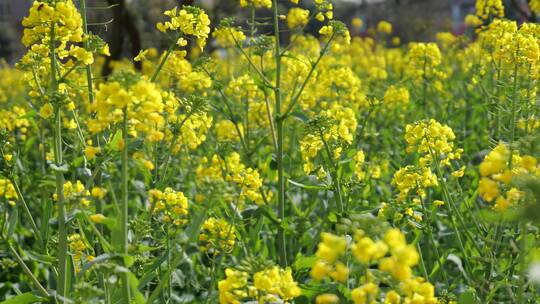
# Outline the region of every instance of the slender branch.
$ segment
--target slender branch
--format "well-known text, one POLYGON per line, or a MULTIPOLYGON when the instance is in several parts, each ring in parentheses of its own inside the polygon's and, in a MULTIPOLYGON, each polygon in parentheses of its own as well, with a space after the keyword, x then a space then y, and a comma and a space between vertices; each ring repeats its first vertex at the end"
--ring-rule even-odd
POLYGON ((8 247, 10 251, 17 261, 25 273, 30 279, 37 289, 40 294, 45 297, 50 297, 50 295, 48 291, 44 288, 25 263, 14 247, 12 245, 9 239, 3 234, 2 233, 2 237, 8 246, 8 247))

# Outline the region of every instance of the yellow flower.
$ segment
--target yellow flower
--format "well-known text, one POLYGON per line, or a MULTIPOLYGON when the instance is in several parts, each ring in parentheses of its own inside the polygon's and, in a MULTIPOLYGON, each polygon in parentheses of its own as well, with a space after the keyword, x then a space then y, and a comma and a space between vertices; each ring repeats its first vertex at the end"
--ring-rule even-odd
POLYGON ((384 304, 399 304, 401 300, 401 298, 399 294, 396 291, 392 290, 388 292, 387 291, 385 299, 384 304))
POLYGON ((357 17, 354 18, 353 18, 351 23, 354 27, 359 29, 360 28, 363 26, 363 22, 362 19, 361 19, 357 17))
POLYGON ((504 8, 502 0, 476 0, 476 15, 482 19, 486 20, 492 17, 504 17, 504 8))
POLYGON ((317 304, 338 304, 340 301, 339 297, 334 294, 330 294, 329 293, 325 294, 322 294, 317 296, 315 302, 317 304))
POLYGON ((104 198, 106 194, 106 190, 104 188, 98 187, 93 187, 91 190, 91 195, 96 198, 101 199, 103 199, 104 198))
POLYGON ((365 284, 352 290, 351 296, 355 304, 367 304, 376 303, 376 300, 379 289, 377 285, 373 283, 367 283, 365 284))
POLYGON ((92 160, 96 155, 96 154, 100 153, 100 149, 99 147, 87 146, 85 149, 84 153, 88 160, 92 160))
POLYGON ((140 50, 138 54, 134 59, 134 61, 141 61, 145 60, 146 56, 148 52, 148 50, 140 50))
POLYGON ((313 279, 320 281, 325 278, 332 269, 332 268, 328 263, 321 259, 318 259, 314 264, 311 269, 310 274, 313 279))
POLYGON ((206 45, 206 41, 210 32, 210 20, 207 14, 201 8, 189 6, 183 6, 182 9, 175 8, 165 11, 164 15, 168 16, 170 20, 163 23, 156 24, 157 29, 162 32, 171 31, 175 31, 184 36, 192 36, 196 38, 197 43, 201 49, 206 45))
POLYGON ((388 34, 392 33, 392 25, 390 22, 386 21, 380 21, 377 25, 377 31, 381 33, 388 34))
POLYGON ((290 29, 306 26, 309 20, 309 11, 304 9, 298 8, 293 8, 289 10, 287 17, 287 24, 290 29))
POLYGON ((233 47, 237 45, 241 45, 246 38, 243 32, 239 29, 231 27, 220 27, 215 30, 212 34, 216 41, 218 45, 225 48, 229 47, 233 47))
POLYGON ((51 103, 47 103, 41 107, 39 112, 41 117, 45 119, 48 119, 53 115, 54 109, 51 103))
POLYGON ((103 214, 94 214, 89 216, 90 220, 95 223, 103 223, 106 218, 103 214))
MULTIPOLYGON (((256 8, 264 7, 265 8, 271 8, 272 6, 272 0, 240 0, 240 6, 243 7, 252 6, 256 8)), ((296 1, 298 0, 294 0, 296 1)))

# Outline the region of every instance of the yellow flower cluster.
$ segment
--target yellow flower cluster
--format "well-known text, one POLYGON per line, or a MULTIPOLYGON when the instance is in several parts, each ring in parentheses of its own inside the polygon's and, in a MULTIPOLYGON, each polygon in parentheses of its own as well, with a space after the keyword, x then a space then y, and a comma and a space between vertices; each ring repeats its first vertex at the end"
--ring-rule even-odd
MULTIPOLYGON (((338 27, 336 27, 336 24, 330 24, 322 27, 319 31, 319 33, 324 39, 328 40, 332 37, 336 37, 341 38, 344 43, 346 44, 350 44, 351 40, 350 34, 348 30, 346 28, 338 27)), ((342 26, 344 27, 344 25, 340 25, 342 26)))
POLYGON ((464 22, 467 26, 472 27, 477 27, 483 24, 483 21, 477 16, 473 14, 469 14, 465 16, 464 22))
POLYGON ((386 21, 382 20, 384 21, 380 21, 377 25, 377 31, 381 33, 387 34, 391 34, 392 32, 392 25, 390 22, 386 21))
POLYGON ((199 237, 199 242, 200 250, 211 255, 216 255, 223 252, 228 253, 232 251, 234 247, 236 239, 236 231, 233 225, 229 224, 226 220, 210 217, 203 223, 199 237))
POLYGON ((388 87, 384 94, 383 100, 383 104, 386 108, 391 109, 396 109, 405 106, 409 103, 410 99, 410 95, 408 89, 404 87, 399 87, 392 85, 388 87))
POLYGON ((454 44, 458 39, 453 33, 449 32, 438 32, 436 36, 436 40, 444 47, 448 47, 454 44))
POLYGON ((83 41, 82 19, 77 9, 71 0, 61 0, 52 2, 35 1, 29 11, 29 15, 23 19, 22 24, 25 28, 23 34, 22 42, 27 47, 31 47, 31 51, 44 57, 47 57, 49 53, 49 42, 51 38, 51 34, 54 34, 54 40, 60 43, 56 47, 59 58, 63 59, 68 56, 72 56, 86 64, 90 64, 94 61, 92 53, 87 51, 71 43, 79 43, 83 41))
MULTIPOLYGON (((419 262, 419 255, 414 246, 407 243, 404 234, 398 229, 388 229, 380 239, 373 239, 361 230, 356 231, 354 242, 350 245, 350 249, 357 262, 365 266, 378 265, 379 270, 390 275, 392 279, 400 283, 395 286, 389 285, 395 289, 381 292, 378 280, 388 286, 388 282, 384 282, 385 276, 378 277, 368 269, 364 279, 364 283, 351 291, 352 300, 356 304, 379 303, 383 301, 387 303, 409 303, 432 304, 437 303, 437 299, 434 295, 434 287, 422 278, 414 276, 412 270, 419 262), (384 295, 384 300, 380 299, 384 295)), ((315 279, 320 281, 329 276, 333 281, 348 284, 349 268, 341 261, 347 254, 347 241, 345 237, 341 237, 323 232, 316 255, 317 259, 311 270, 311 276, 315 279)), ((339 303, 338 296, 331 294, 324 294, 317 297, 316 303, 339 303)))
POLYGON ((264 7, 265 8, 271 8, 272 6, 272 0, 240 0, 240 6, 244 8, 250 6, 256 8, 264 7))
MULTIPOLYGON (((508 31, 503 33, 502 37, 496 40, 493 55, 493 57, 497 62, 502 59, 503 63, 513 66, 516 65, 523 65, 527 66, 532 65, 531 69, 534 71, 538 64, 538 61, 540 57, 540 49, 538 45, 539 41, 540 35, 536 34, 539 25, 522 25, 519 30, 514 32, 508 31), (537 29, 532 29, 533 26, 537 29)), ((530 75, 532 76, 536 78, 536 76, 530 75)))
POLYGON ((205 90, 211 87, 212 83, 210 77, 203 72, 195 69, 189 61, 185 59, 186 51, 173 51, 164 68, 173 79, 176 80, 176 85, 181 91, 189 94, 200 93, 204 96, 206 94, 205 90))
POLYGON ((243 32, 239 29, 231 27, 218 27, 212 34, 212 36, 215 40, 218 45, 219 46, 224 48, 233 47, 237 45, 242 45, 242 43, 246 38, 243 32))
POLYGON ((246 166, 241 163, 241 159, 239 154, 233 151, 226 159, 228 174, 226 178, 227 181, 233 181, 240 189, 240 201, 244 201, 244 197, 259 205, 264 203, 261 192, 262 185, 262 181, 257 170, 250 168, 246 168, 246 166))
POLYGON ((0 178, 0 197, 2 197, 6 199, 11 206, 15 205, 15 201, 18 197, 14 186, 10 180, 4 178, 0 178))
MULTIPOLYGON (((216 131, 217 139, 220 141, 231 141, 236 142, 240 140, 240 138, 233 122, 229 120, 221 120, 214 125, 214 127, 216 131)), ((240 124, 238 124, 238 130, 239 128, 241 134, 243 134, 243 126, 240 124)))
POLYGON ((436 43, 410 43, 409 48, 408 56, 411 64, 420 67, 426 65, 426 68, 434 68, 441 64, 442 57, 439 49, 436 43))
POLYGON ((322 22, 326 19, 333 19, 333 5, 331 1, 329 0, 314 0, 315 6, 318 11, 318 12, 315 17, 318 21, 322 22))
POLYGON ((0 79, 3 79, 0 83, 0 105, 3 109, 0 109, 0 130, 6 131, 13 135, 13 140, 18 137, 22 140, 26 140, 28 130, 30 126, 30 120, 27 118, 28 110, 24 103, 19 102, 18 98, 23 95, 24 90, 26 89, 22 73, 16 69, 10 67, 0 60, 0 79))
POLYGON ((315 126, 315 130, 310 130, 300 141, 300 149, 304 163, 304 172, 311 173, 316 169, 314 161, 320 151, 327 145, 331 149, 332 156, 328 156, 334 159, 340 158, 343 150, 342 144, 351 144, 353 140, 353 134, 355 134, 357 126, 357 121, 355 117, 354 111, 350 108, 342 106, 335 102, 329 109, 320 112, 320 117, 329 121, 327 125, 325 122, 325 126, 315 126))
POLYGON ((290 9, 286 18, 287 20, 287 24, 290 29, 298 28, 307 25, 307 24, 309 20, 309 14, 310 14, 309 10, 307 10, 299 8, 293 8, 291 9, 290 9))
POLYGON ((197 39, 197 43, 201 49, 206 45, 206 41, 210 32, 210 20, 207 14, 200 8, 189 6, 183 6, 182 9, 174 8, 163 13, 171 19, 163 23, 157 23, 156 28, 162 32, 172 31, 177 32, 177 34, 185 37, 192 36, 197 39))
MULTIPOLYGON (((178 115, 175 120, 172 116, 170 119, 170 122, 180 122, 185 121, 180 130, 180 135, 178 141, 177 139, 178 144, 173 148, 173 153, 176 154, 183 145, 192 150, 193 150, 200 146, 206 139, 207 134, 212 125, 213 117, 205 113, 198 113, 190 116, 186 119, 186 114, 178 115)), ((167 132, 167 137, 168 139, 172 137, 172 134, 169 134, 170 131, 168 129, 164 132, 167 132)))
POLYGON ((409 43, 409 50, 407 56, 409 63, 406 70, 407 74, 416 79, 416 80, 436 78, 445 78, 445 74, 437 69, 442 62, 442 58, 439 47, 436 43, 431 42, 429 43, 409 43))
POLYGON ((428 168, 419 168, 415 166, 410 165, 400 168, 394 175, 392 181, 392 185, 396 186, 399 192, 397 199, 398 202, 401 202, 405 201, 411 191, 416 191, 417 196, 424 197, 426 194, 426 188, 437 186, 438 184, 437 176, 428 168))
MULTIPOLYGON (((66 181, 63 186, 63 195, 65 200, 80 200, 80 202, 83 207, 87 207, 90 205, 90 201, 87 197, 91 195, 90 191, 86 189, 83 183, 79 180, 77 180, 74 185, 71 181, 66 181)), ((53 198, 56 202, 58 198, 56 193, 53 194, 53 198)))
POLYGON ((172 222, 176 226, 185 226, 188 222, 188 199, 184 196, 183 192, 176 191, 169 187, 167 187, 162 191, 155 189, 149 190, 149 200, 151 205, 161 216, 162 221, 166 223, 172 222))
POLYGON ((355 154, 354 159, 355 163, 354 172, 358 180, 362 181, 365 177, 365 172, 363 169, 363 165, 365 162, 365 156, 364 151, 360 150, 355 154))
MULTIPOLYGON (((405 139, 408 145, 406 151, 409 153, 417 152, 420 157, 418 166, 410 165, 401 168, 393 175, 392 184, 397 187, 399 193, 397 199, 398 203, 406 200, 411 191, 416 191, 416 194, 422 198, 426 195, 426 188, 438 186, 438 177, 432 172, 431 167, 434 161, 436 166, 451 166, 450 161, 460 159, 463 150, 454 148, 455 136, 451 128, 438 122, 433 119, 428 120, 422 120, 414 123, 406 125, 405 135, 405 139)), ((462 176, 464 168, 452 173, 456 177, 462 176)))
POLYGON ((116 81, 110 81, 100 85, 96 93, 96 101, 88 106, 89 111, 95 113, 95 117, 88 121, 88 128, 91 133, 98 133, 123 121, 124 114, 124 110, 127 111, 127 115, 131 129, 130 134, 135 137, 139 132, 146 134, 148 140, 153 142, 162 140, 165 134, 161 130, 165 122, 162 114, 164 109, 161 93, 156 85, 144 78, 141 79, 127 87, 116 81))
POLYGON ((259 87, 255 80, 247 74, 231 79, 225 89, 226 95, 231 97, 229 99, 240 105, 249 107, 249 111, 247 114, 248 123, 251 129, 264 129, 269 127, 269 124, 266 106, 264 92, 259 87))
POLYGON ((503 211, 519 202, 524 193, 512 185, 513 178, 522 175, 531 175, 540 176, 540 167, 535 157, 528 155, 521 156, 515 151, 511 152, 506 145, 501 143, 492 150, 484 159, 479 168, 480 174, 482 177, 479 183, 479 194, 486 202, 495 202, 494 207, 496 210, 503 211))
POLYGON ((540 15, 540 0, 531 0, 529 3, 529 7, 531 11, 538 15, 539 13, 540 15))
POLYGON ((346 282, 349 274, 349 269, 343 262, 338 259, 342 258, 346 254, 347 244, 346 238, 327 233, 321 233, 321 241, 318 246, 318 249, 316 253, 317 260, 313 266, 312 266, 310 274, 316 280, 321 281, 329 276, 333 280, 340 282, 346 282))
POLYGON ((20 134, 13 134, 18 136, 21 140, 25 140, 27 137, 28 128, 30 127, 30 121, 27 117, 27 111, 22 107, 18 106, 14 106, 9 109, 0 109, 0 129, 5 131, 12 132, 17 132, 20 134))
MULTIPOLYGON (((377 243, 371 244, 366 248, 372 248, 373 253, 383 249, 386 244, 391 256, 380 259, 379 268, 380 270, 388 272, 398 281, 406 281, 412 277, 412 268, 418 264, 419 260, 419 256, 414 246, 406 243, 405 237, 399 229, 391 229, 386 232, 383 239, 385 244, 377 246, 377 243)), ((362 249, 362 245, 360 245, 360 251, 370 251, 362 249)), ((362 244, 359 240, 358 244, 362 244)))
MULTIPOLYGON (((212 158, 209 166, 207 166, 209 160, 205 157, 202 159, 200 164, 196 170, 197 179, 202 182, 221 182, 225 181, 234 183, 239 189, 237 205, 238 210, 243 210, 246 198, 259 206, 265 202, 261 193, 263 184, 259 172, 255 169, 247 167, 241 163, 241 159, 239 153, 233 152, 223 160, 219 156, 215 155, 212 158)), ((271 191, 266 194, 271 196, 271 191)))
POLYGON ((420 162, 420 167, 429 166, 435 156, 441 165, 449 165, 451 160, 457 159, 461 158, 462 149, 455 149, 454 146, 455 135, 452 129, 446 125, 440 123, 433 119, 414 122, 416 123, 406 125, 405 134, 405 139, 408 145, 407 150, 408 153, 416 152, 421 155, 420 162))
POLYGON ((495 18, 504 16, 504 8, 502 0, 476 0, 476 14, 480 19, 486 20, 491 17, 495 17, 495 18))
POLYGON ((287 303, 291 300, 301 295, 301 291, 297 284, 292 277, 292 272, 290 268, 282 269, 276 266, 274 266, 255 273, 250 281, 250 273, 231 269, 225 269, 226 278, 218 283, 219 295, 220 304, 237 304, 244 303, 249 300, 253 300, 259 303, 287 303))
MULTIPOLYGON (((80 264, 84 251, 89 248, 83 240, 80 234, 76 233, 68 236, 69 248, 73 254, 73 259, 76 264, 80 264)), ((77 268, 78 270, 78 265, 77 268)))

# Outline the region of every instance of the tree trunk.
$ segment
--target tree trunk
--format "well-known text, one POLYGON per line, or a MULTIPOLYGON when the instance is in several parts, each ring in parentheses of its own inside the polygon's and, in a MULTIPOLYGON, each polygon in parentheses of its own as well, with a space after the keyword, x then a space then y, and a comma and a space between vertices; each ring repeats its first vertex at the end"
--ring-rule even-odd
MULTIPOLYGON (((125 0, 107 0, 109 5, 117 5, 112 8, 113 12, 113 18, 111 38, 109 42, 110 48, 111 56, 106 59, 103 69, 102 74, 106 77, 111 74, 112 68, 110 65, 113 60, 116 61, 120 60, 123 56, 125 38, 126 34, 131 47, 130 50, 130 56, 135 57, 142 48, 140 34, 136 26, 133 18, 127 9, 125 2, 125 0)), ((137 70, 141 70, 142 66, 141 62, 135 62, 134 65, 137 70)))

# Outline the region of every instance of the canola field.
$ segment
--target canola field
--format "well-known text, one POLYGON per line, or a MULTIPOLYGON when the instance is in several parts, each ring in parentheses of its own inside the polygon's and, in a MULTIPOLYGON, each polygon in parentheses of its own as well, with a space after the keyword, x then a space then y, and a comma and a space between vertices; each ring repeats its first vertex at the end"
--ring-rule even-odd
MULTIPOLYGON (((22 21, 25 54, 14 66, 0 65, 0 300, 2 304, 51 303, 208 303, 425 304, 448 303, 540 303, 540 120, 538 92, 540 71, 540 24, 504 19, 503 0, 476 0, 476 13, 466 16, 467 29, 463 36, 441 31, 431 42, 401 43, 390 22, 381 21, 364 36, 353 35, 364 25, 357 17, 348 25, 333 18, 334 5, 328 0, 239 0, 247 18, 225 18, 213 25, 202 7, 182 6, 165 11, 154 32, 169 42, 168 49, 145 48, 135 57, 112 62, 112 74, 102 78, 103 63, 111 51, 103 39, 87 30, 85 0, 36 0, 22 21), (318 26, 314 35, 306 32, 307 24, 318 26)), ((529 2, 531 12, 540 14, 540 1, 529 2)))

